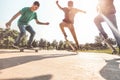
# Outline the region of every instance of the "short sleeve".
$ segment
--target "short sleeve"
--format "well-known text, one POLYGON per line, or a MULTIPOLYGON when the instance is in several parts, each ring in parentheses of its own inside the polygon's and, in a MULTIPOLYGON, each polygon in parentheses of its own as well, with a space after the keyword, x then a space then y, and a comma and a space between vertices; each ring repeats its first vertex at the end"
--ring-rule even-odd
POLYGON ((27 8, 25 7, 21 9, 20 12, 21 14, 25 14, 23 13, 25 12, 27 8))
POLYGON ((35 15, 34 19, 37 19, 37 13, 33 14, 35 15))

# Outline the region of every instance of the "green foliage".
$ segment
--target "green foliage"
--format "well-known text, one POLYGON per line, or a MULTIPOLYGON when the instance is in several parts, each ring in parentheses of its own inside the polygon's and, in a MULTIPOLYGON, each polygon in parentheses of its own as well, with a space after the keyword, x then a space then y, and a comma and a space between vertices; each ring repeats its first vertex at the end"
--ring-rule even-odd
MULTIPOLYGON (((14 45, 15 40, 17 37, 19 33, 19 32, 15 30, 5 29, 5 30, 1 28, 0 29, 0 48, 5 48, 9 49, 12 48, 13 43, 14 45)), ((26 44, 26 37, 24 37, 21 42, 20 45, 22 46, 26 44)))
MULTIPOLYGON (((89 52, 96 53, 105 53, 112 54, 112 50, 110 49, 104 49, 100 50, 93 50, 81 51, 82 52, 88 52, 91 53, 89 52)), ((115 49, 118 51, 118 48, 115 49)))
MULTIPOLYGON (((71 50, 71 48, 67 43, 66 41, 62 41, 62 40, 58 42, 55 40, 53 40, 50 44, 50 42, 44 39, 39 39, 41 40, 34 40, 32 44, 34 47, 39 47, 40 49, 44 49, 48 50, 52 49, 61 50, 71 50)), ((12 45, 15 41, 15 40, 17 37, 19 33, 19 32, 15 30, 11 30, 7 29, 8 30, 2 30, 4 29, 0 28, 0 48, 6 48, 10 49, 12 45)), ((96 36, 95 39, 95 43, 87 43, 83 45, 80 45, 79 50, 84 51, 93 50, 91 51, 95 50, 93 51, 99 50, 97 51, 104 50, 108 49, 108 48, 104 43, 103 45, 103 40, 99 37, 101 36, 96 36)), ((24 36, 22 40, 21 41, 20 46, 25 47, 27 44, 27 37, 29 36, 24 36)), ((109 37, 109 42, 112 44, 116 44, 116 41, 114 39, 110 38, 109 37)), ((71 40, 70 42, 75 48, 75 42, 74 44, 71 40)))

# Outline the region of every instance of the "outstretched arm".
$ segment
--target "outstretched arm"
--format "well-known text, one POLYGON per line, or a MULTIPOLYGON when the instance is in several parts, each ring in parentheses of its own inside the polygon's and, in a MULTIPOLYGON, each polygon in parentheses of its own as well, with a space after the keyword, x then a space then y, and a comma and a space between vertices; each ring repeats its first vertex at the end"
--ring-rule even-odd
POLYGON ((18 12, 6 23, 6 26, 8 29, 11 25, 12 21, 16 19, 16 18, 22 13, 18 12))
POLYGON ((78 8, 78 12, 86 13, 86 11, 80 10, 78 8))
POLYGON ((59 8, 59 9, 63 9, 59 4, 57 0, 56 3, 59 8))
POLYGON ((35 20, 37 24, 48 25, 49 25, 49 22, 44 23, 39 21, 37 18, 36 20, 35 20))
POLYGON ((99 3, 96 7, 97 12, 100 13, 102 12, 100 6, 100 5, 99 3))

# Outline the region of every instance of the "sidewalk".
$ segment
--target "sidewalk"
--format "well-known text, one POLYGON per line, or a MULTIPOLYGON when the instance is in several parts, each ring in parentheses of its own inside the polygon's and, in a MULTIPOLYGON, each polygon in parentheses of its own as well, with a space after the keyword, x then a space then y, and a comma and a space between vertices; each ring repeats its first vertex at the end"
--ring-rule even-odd
POLYGON ((120 56, 115 55, 111 55, 102 53, 87 53, 79 52, 78 56, 77 54, 76 56, 74 52, 63 51, 49 50, 51 51, 42 50, 37 53, 31 50, 32 51, 26 51, 21 53, 17 50, 7 50, 1 49, 0 52, 0 80, 120 80, 120 56))

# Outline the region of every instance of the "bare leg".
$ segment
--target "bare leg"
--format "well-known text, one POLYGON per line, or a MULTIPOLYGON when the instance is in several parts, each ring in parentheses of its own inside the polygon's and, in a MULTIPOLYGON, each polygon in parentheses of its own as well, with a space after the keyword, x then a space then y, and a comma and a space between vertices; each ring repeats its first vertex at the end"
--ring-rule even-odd
POLYGON ((76 46, 78 49, 79 45, 76 35, 73 25, 74 24, 68 24, 64 22, 62 22, 61 24, 60 22, 60 27, 63 34, 66 40, 67 36, 65 31, 64 28, 64 27, 68 27, 72 35, 77 46, 76 46))
POLYGON ((67 38, 67 37, 66 33, 64 29, 65 25, 64 23, 60 23, 60 28, 65 38, 67 38))
POLYGON ((104 21, 102 17, 99 15, 94 19, 94 22, 101 34, 107 39, 108 37, 101 24, 101 22, 103 22, 104 21))
MULTIPOLYGON (((105 39, 107 45, 108 43, 108 45, 112 50, 113 52, 111 53, 116 53, 116 51, 114 47, 107 41, 108 36, 107 35, 102 27, 101 22, 105 21, 102 16, 98 15, 95 19, 94 21, 96 25, 100 32, 101 35, 102 33, 102 35, 105 39)), ((110 17, 110 16, 109 15, 109 17, 110 17)))
POLYGON ((79 48, 79 44, 76 36, 75 30, 73 24, 69 24, 71 25, 68 27, 72 35, 77 46, 77 48, 79 48))
POLYGON ((118 46, 118 47, 120 47, 120 39, 119 39, 119 36, 120 36, 116 31, 118 31, 117 21, 116 21, 116 16, 114 14, 111 14, 106 17, 111 21, 112 24, 114 25, 114 30, 111 25, 108 24, 115 38, 118 46), (115 30, 117 30, 115 31, 115 30))

